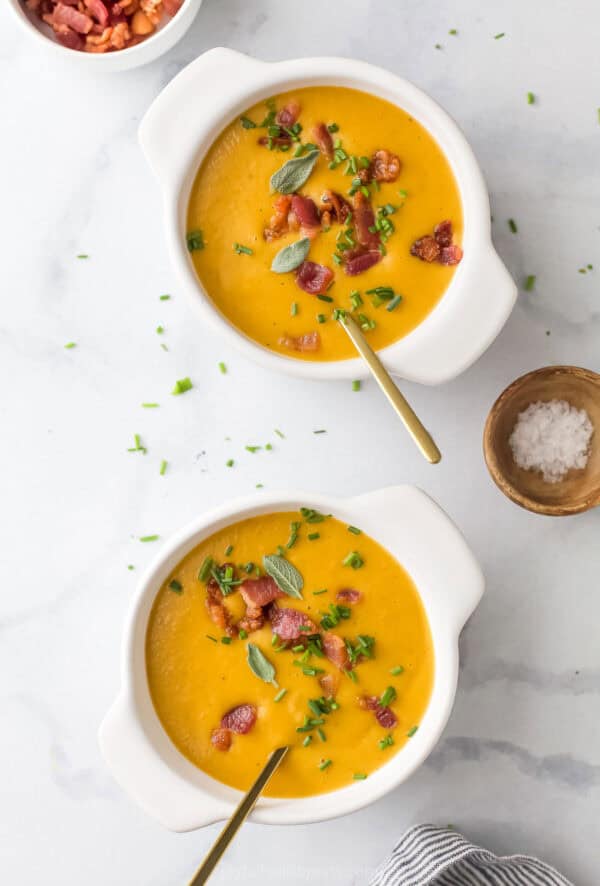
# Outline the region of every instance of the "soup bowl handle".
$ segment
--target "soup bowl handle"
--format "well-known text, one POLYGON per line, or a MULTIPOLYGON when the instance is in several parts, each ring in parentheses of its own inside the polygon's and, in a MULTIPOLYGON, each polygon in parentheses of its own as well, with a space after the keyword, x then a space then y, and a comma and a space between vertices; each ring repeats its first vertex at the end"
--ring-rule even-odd
POLYGON ((436 622, 452 642, 456 640, 465 623, 475 610, 484 592, 485 580, 479 565, 458 528, 446 513, 425 493, 415 486, 401 485, 371 492, 352 500, 353 507, 358 507, 362 513, 371 515, 374 522, 372 533, 393 552, 395 538, 402 532, 405 551, 402 562, 420 590, 427 607, 431 622, 436 622), (410 513, 410 526, 406 524, 406 513, 410 513))
POLYGON ((221 802, 171 769, 156 752, 145 733, 136 714, 133 700, 123 691, 113 704, 101 724, 99 732, 100 750, 116 781, 152 817, 170 830, 181 832, 205 826, 229 817, 232 805, 221 802))
POLYGON ((218 47, 204 53, 177 75, 153 102, 141 122, 138 133, 140 144, 149 164, 160 183, 167 189, 178 189, 182 178, 196 154, 211 143, 217 133, 223 106, 240 95, 240 81, 246 82, 254 72, 260 73, 268 64, 226 48, 218 47))

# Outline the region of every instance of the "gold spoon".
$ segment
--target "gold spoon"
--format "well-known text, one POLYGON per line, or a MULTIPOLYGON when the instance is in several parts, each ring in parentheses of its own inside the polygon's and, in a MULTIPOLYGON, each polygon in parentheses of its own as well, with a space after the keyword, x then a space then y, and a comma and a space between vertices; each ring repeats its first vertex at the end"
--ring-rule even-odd
POLYGON ((289 749, 288 745, 277 749, 270 755, 264 767, 247 793, 242 799, 195 874, 189 882, 189 886, 201 886, 207 882, 233 838, 254 807, 262 791, 280 764, 289 749))
POLYGON ((398 388, 377 356, 368 343, 361 329, 348 313, 338 319, 340 323, 366 363, 379 386, 403 422, 406 428, 423 455, 430 463, 435 464, 441 460, 441 454, 433 439, 398 388))

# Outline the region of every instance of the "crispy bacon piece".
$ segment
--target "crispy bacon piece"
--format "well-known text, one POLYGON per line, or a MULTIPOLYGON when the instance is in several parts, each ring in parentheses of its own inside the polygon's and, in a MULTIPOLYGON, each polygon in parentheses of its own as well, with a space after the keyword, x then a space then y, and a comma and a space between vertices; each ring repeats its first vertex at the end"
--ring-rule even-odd
POLYGON ((272 577, 265 575, 258 578, 252 579, 246 579, 240 586, 241 595, 247 606, 262 607, 272 602, 279 597, 285 596, 272 577))
POLYGON ((231 614, 225 604, 222 592, 215 580, 212 577, 207 584, 207 591, 206 604, 209 616, 216 626, 230 636, 236 636, 238 631, 232 620, 231 614))
POLYGON ((163 0, 163 4, 165 11, 169 16, 173 17, 178 12, 181 7, 183 0, 163 0))
POLYGON ((458 244, 450 244, 452 245, 442 247, 438 261, 444 265, 450 266, 458 264, 461 260, 463 256, 463 250, 458 244))
POLYGON ((268 243, 279 238, 289 231, 288 217, 291 205, 291 197, 288 195, 279 195, 275 200, 273 206, 274 212, 270 219, 268 227, 264 229, 263 236, 268 243))
POLYGON ((257 141, 259 145, 266 146, 270 144, 275 145, 291 145, 292 141, 291 137, 284 133, 276 136, 263 136, 259 137, 257 141))
POLYGON ((99 24, 103 29, 108 22, 109 17, 109 13, 107 8, 102 0, 84 0, 87 9, 89 13, 99 24))
POLYGON ((375 222, 375 216, 368 198, 359 190, 354 194, 353 201, 353 216, 354 228, 357 242, 368 249, 378 249, 380 242, 380 237, 378 232, 374 230, 375 222))
POLYGON ((215 728, 211 734, 211 742, 217 750, 226 751, 230 749, 232 738, 230 729, 222 728, 215 728))
POLYGON ((295 275, 296 283, 301 289, 310 294, 316 295, 325 293, 334 276, 333 271, 329 268, 311 261, 304 261, 297 270, 295 275))
POLYGON ((351 588, 343 588, 338 591, 336 597, 337 600, 343 603, 348 603, 353 604, 359 602, 362 596, 359 591, 351 588))
POLYGON ((326 631, 321 636, 323 651, 327 658, 341 670, 351 670, 351 664, 345 644, 342 638, 332 632, 326 631))
POLYGON ((71 49, 80 50, 84 48, 85 42, 83 36, 65 25, 55 25, 53 29, 57 40, 62 45, 71 49))
POLYGON ((379 149, 373 155, 371 162, 371 172, 372 176, 376 181, 383 182, 395 182, 401 170, 401 162, 398 156, 386 149, 379 149))
POLYGON ((452 224, 450 220, 444 220, 435 226, 434 231, 434 239, 440 247, 446 247, 451 245, 453 237, 452 224))
POLYGON ((303 233, 310 237, 314 236, 321 226, 321 221, 318 209, 314 201, 310 198, 302 195, 294 194, 291 199, 291 211, 294 215, 303 233))
POLYGON ((327 126, 322 122, 318 122, 313 129, 313 137, 315 142, 323 154, 330 160, 333 158, 333 152, 334 148, 333 144, 333 140, 327 126))
POLYGON ((280 608, 275 603, 271 603, 267 610, 267 615, 271 623, 272 630, 282 641, 293 640, 306 636, 307 633, 316 632, 317 628, 314 622, 306 615, 298 610, 291 608, 280 608), (307 631, 300 630, 307 627, 307 631))
POLYGON ((436 261, 441 264, 450 266, 458 264, 464 255, 461 247, 452 243, 453 235, 451 220, 444 220, 434 227, 434 236, 428 235, 420 238, 413 243, 410 249, 410 254, 429 263, 436 261))
POLYGON ((281 109, 276 113, 276 123, 281 126, 288 128, 295 124, 300 114, 301 107, 298 101, 292 99, 281 109))
POLYGON ((361 696, 358 700, 359 707, 365 710, 373 711, 378 722, 384 729, 393 729, 397 724, 397 718, 393 711, 388 706, 381 706, 378 696, 361 696))
POLYGON ((326 673, 320 677, 318 681, 326 696, 332 698, 335 696, 339 685, 339 676, 334 673, 326 673))
POLYGON ((350 252, 346 253, 346 259, 344 265, 345 273, 350 276, 355 276, 362 273, 377 264, 383 258, 381 253, 378 249, 365 251, 353 250, 350 252))
POLYGON ((303 352, 315 352, 319 350, 320 346, 320 339, 319 332, 312 331, 298 336, 291 336, 287 334, 283 335, 279 340, 279 344, 291 350, 303 352))
POLYGON ((59 2, 54 9, 52 15, 44 15, 44 20, 53 27, 56 25, 66 26, 81 34, 89 34, 93 26, 93 22, 91 17, 64 3, 59 2))
POLYGON ((440 255, 440 247, 435 238, 430 235, 426 235, 413 243, 410 249, 410 254, 429 263, 436 261, 440 255))
POLYGON ((237 625, 238 630, 242 629, 249 633, 259 630, 263 627, 265 620, 265 616, 262 607, 258 606, 248 605, 244 615, 237 625))
POLYGON ((256 708, 250 704, 241 704, 231 709, 223 716, 220 724, 222 729, 226 729, 240 735, 248 734, 256 722, 257 714, 256 708))
POLYGON ((370 162, 368 167, 361 167, 356 174, 362 185, 368 185, 372 180, 372 166, 370 162))
POLYGON ((126 47, 131 39, 131 34, 128 23, 120 23, 112 27, 106 27, 99 36, 88 35, 86 42, 86 51, 94 53, 101 53, 114 50, 119 50, 126 47))
POLYGON ((344 197, 336 192, 328 190, 321 195, 322 211, 321 221, 325 227, 329 227, 332 221, 336 221, 343 225, 352 211, 352 207, 344 197), (323 216, 328 213, 326 225, 323 216))

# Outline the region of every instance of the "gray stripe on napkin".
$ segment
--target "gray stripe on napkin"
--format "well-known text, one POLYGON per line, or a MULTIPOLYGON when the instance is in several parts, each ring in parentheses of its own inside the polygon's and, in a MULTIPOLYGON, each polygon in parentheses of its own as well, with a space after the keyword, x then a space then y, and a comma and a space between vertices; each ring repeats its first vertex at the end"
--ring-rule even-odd
POLYGON ((454 886, 573 886, 570 882, 554 869, 535 858, 521 855, 501 857, 473 844, 460 834, 451 829, 427 825, 420 825, 410 829, 395 847, 390 858, 377 870, 369 882, 369 886, 454 886))

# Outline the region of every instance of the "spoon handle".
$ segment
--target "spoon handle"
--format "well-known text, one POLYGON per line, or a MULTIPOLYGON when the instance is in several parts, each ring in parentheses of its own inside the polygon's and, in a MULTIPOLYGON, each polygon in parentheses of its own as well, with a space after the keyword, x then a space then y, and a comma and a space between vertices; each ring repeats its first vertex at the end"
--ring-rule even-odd
POLYGON ((352 317, 348 314, 339 321, 368 366, 379 386, 401 419, 412 438, 426 459, 433 464, 438 463, 441 459, 441 454, 433 439, 397 386, 367 341, 361 330, 352 317))
POLYGON ((271 755, 254 783, 242 799, 195 874, 189 882, 189 886, 201 886, 205 884, 216 867, 229 844, 254 807, 260 794, 288 751, 288 746, 277 748, 271 755))

